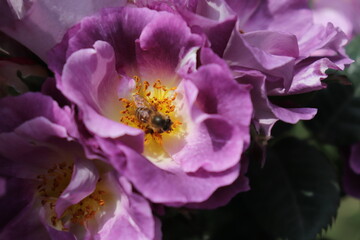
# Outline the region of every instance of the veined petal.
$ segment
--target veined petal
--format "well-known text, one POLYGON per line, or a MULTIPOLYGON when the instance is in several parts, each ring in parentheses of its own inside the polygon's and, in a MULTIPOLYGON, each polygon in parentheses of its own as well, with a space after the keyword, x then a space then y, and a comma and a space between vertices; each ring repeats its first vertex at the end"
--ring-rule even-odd
POLYGON ((198 35, 191 34, 189 27, 186 24, 180 17, 165 13, 159 13, 142 31, 138 41, 137 58, 138 70, 141 74, 142 78, 146 79, 150 82, 159 79, 166 79, 174 75, 176 69, 179 63, 179 61, 192 47, 200 45, 202 40, 198 35))

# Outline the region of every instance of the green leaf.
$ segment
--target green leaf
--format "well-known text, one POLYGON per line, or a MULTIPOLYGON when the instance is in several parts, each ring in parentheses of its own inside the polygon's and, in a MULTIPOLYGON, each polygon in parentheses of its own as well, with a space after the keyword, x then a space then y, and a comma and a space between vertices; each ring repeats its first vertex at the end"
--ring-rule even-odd
POLYGON ((286 138, 276 144, 268 153, 268 157, 264 168, 258 172, 252 173, 251 184, 252 190, 245 195, 246 201, 242 207, 248 208, 254 219, 258 222, 262 229, 275 239, 302 240, 312 240, 324 229, 328 227, 331 223, 336 214, 339 203, 340 195, 337 176, 335 168, 331 165, 323 154, 303 141, 292 138, 286 138))
POLYGON ((211 210, 174 209, 168 208, 165 215, 161 217, 163 238, 165 240, 208 240, 231 239, 262 240, 275 240, 265 233, 262 230, 252 217, 247 206, 243 204, 243 194, 240 194, 231 201, 231 203, 223 207, 217 209, 211 210))
POLYGON ((327 88, 319 92, 312 106, 318 108, 318 112, 313 120, 305 122, 305 124, 314 134, 319 140, 330 143, 340 145, 348 145, 360 141, 360 97, 354 97, 354 86, 350 85, 344 85, 337 83, 330 83, 327 88))
POLYGON ((162 217, 162 231, 164 240, 201 240, 206 239, 207 234, 206 232, 207 226, 209 220, 203 217, 201 213, 197 211, 184 209, 176 209, 168 208, 166 215, 162 217))
POLYGON ((352 40, 346 47, 346 53, 354 60, 355 60, 359 57, 360 51, 360 35, 356 37, 352 39, 352 40))
POLYGON ((212 212, 210 219, 212 219, 212 224, 207 228, 211 229, 210 240, 228 239, 235 239, 258 240, 277 240, 271 236, 267 233, 264 230, 254 218, 250 208, 244 198, 245 193, 241 193, 235 198, 231 202, 231 203, 224 207, 216 210, 212 212))

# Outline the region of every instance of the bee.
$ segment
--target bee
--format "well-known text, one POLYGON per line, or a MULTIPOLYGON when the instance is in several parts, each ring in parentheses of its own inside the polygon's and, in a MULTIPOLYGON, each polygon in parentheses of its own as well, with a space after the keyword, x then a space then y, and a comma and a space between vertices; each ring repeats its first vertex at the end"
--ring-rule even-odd
POLYGON ((146 124, 147 130, 148 132, 153 133, 160 133, 165 132, 171 130, 172 122, 169 116, 167 115, 162 114, 157 111, 156 107, 152 105, 143 97, 137 94, 134 94, 133 97, 136 108, 135 113, 136 118, 142 123, 146 124))

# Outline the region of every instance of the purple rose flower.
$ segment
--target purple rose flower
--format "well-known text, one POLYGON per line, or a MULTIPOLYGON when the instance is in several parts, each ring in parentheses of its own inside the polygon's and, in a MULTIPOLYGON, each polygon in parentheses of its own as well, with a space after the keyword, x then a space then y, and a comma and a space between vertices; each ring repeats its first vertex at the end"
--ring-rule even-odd
POLYGON ((344 170, 343 183, 344 191, 349 195, 360 199, 360 143, 356 143, 358 144, 354 144, 351 148, 350 155, 348 163, 345 164, 344 170))
POLYGON ((39 94, 28 93, 17 97, 4 98, 0 100, 0 112, 3 117, 0 121, 0 154, 2 158, 0 164, 0 174, 8 178, 6 192, 0 198, 0 202, 8 201, 6 205, 1 205, 6 214, 12 208, 18 213, 15 217, 9 214, 1 215, 9 220, 6 224, 1 220, 0 239, 154 239, 160 237, 158 225, 153 218, 148 202, 137 194, 132 192, 130 184, 124 177, 120 177, 111 167, 99 160, 89 160, 84 153, 82 146, 73 139, 77 133, 68 107, 61 108, 49 97, 39 94), (20 199, 23 208, 19 210, 20 199))
POLYGON ((237 18, 236 27, 231 29, 231 33, 220 35, 229 41, 220 41, 213 37, 210 30, 203 31, 211 41, 212 47, 216 49, 217 53, 225 59, 240 83, 249 83, 253 85, 252 98, 254 106, 254 123, 265 135, 270 135, 271 128, 278 119, 290 123, 295 123, 300 120, 311 119, 316 113, 316 109, 302 108, 291 106, 286 108, 276 105, 270 100, 268 96, 284 96, 308 92, 321 89, 326 86, 320 81, 326 77, 325 70, 329 68, 336 69, 343 69, 345 64, 352 63, 346 55, 343 48, 347 41, 345 34, 331 24, 325 26, 314 24, 312 11, 308 9, 306 1, 259 1, 217 0, 215 1, 199 1, 195 11, 181 9, 180 12, 193 28, 200 26, 203 30, 207 26, 218 26, 226 23, 230 24, 233 17, 237 18))
MULTIPOLYGON (((51 62, 50 66, 55 73, 58 87, 66 97, 78 107, 80 119, 93 138, 88 138, 84 140, 91 151, 103 151, 113 166, 131 181, 142 194, 153 202, 176 206, 188 203, 198 203, 207 200, 218 188, 231 184, 240 176, 240 159, 249 142, 249 126, 252 110, 248 85, 237 84, 226 64, 208 48, 204 47, 204 36, 193 33, 184 20, 177 15, 169 12, 160 12, 143 8, 115 8, 104 10, 98 15, 86 18, 69 30, 61 43, 53 49, 50 56, 51 62)), ((243 174, 239 177, 245 181, 243 174)))
POLYGON ((314 10, 314 17, 315 21, 324 24, 330 22, 344 31, 350 38, 360 33, 360 20, 358 16, 360 9, 360 2, 357 0, 326 0, 328 1, 320 0, 312 0, 312 7, 314 10))
MULTIPOLYGON (((236 30, 242 30, 244 34, 234 31, 224 55, 237 73, 244 77, 240 78, 241 83, 246 74, 256 79, 254 86, 253 100, 255 107, 255 116, 259 123, 269 135, 271 127, 278 119, 290 123, 295 123, 299 120, 311 119, 316 113, 316 109, 302 108, 284 108, 272 103, 266 96, 283 96, 308 92, 321 89, 326 86, 320 81, 326 77, 325 71, 329 68, 336 69, 343 69, 345 64, 352 63, 343 50, 347 40, 345 34, 331 24, 325 26, 314 24, 311 10, 308 9, 306 1, 285 1, 274 5, 275 1, 260 2, 260 6, 248 6, 248 11, 253 13, 245 19, 240 15, 238 16, 241 22, 236 30), (238 68, 250 68, 261 72, 256 74, 238 68), (259 80, 259 74, 264 76, 263 80, 259 80), (234 51, 242 52, 241 56, 234 51)), ((235 12, 239 12, 238 6, 233 5, 235 1, 227 1, 235 12)))

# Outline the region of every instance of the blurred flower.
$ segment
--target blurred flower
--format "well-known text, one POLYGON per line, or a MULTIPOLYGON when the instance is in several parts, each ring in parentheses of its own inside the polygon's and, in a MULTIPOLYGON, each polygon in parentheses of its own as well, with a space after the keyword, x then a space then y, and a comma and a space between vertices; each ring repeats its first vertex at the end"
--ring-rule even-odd
POLYGON ((314 10, 314 18, 315 22, 320 23, 325 25, 330 21, 334 26, 338 27, 347 34, 348 37, 350 38, 360 33, 360 20, 358 16, 360 9, 360 1, 356 0, 311 0, 312 6, 314 10))
POLYGON ((344 191, 349 195, 360 199, 360 143, 356 143, 358 144, 354 144, 351 148, 349 160, 345 165, 344 170, 345 168, 343 179, 343 183, 344 191))
POLYGON ((56 43, 60 42, 67 29, 84 17, 95 13, 104 7, 122 6, 126 4, 127 0, 104 0, 98 1, 94 0, 88 1, 79 0, 75 2, 71 0, 56 1, 52 0, 18 0, 14 1, 8 0, 0 0, 0 29, 2 31, 30 49, 45 62, 48 60, 46 54, 56 43))
MULTIPOLYGON (((178 15, 167 12, 159 12, 143 8, 116 8, 104 10, 98 15, 86 18, 69 30, 61 43, 52 50, 50 67, 55 73, 58 89, 80 109, 80 119, 94 138, 90 141, 94 152, 99 148, 107 154, 110 163, 129 179, 142 194, 153 202, 177 205, 206 201, 219 187, 231 184, 239 177, 240 157, 249 144, 249 127, 252 110, 248 85, 236 83, 225 63, 208 48, 203 47, 204 39, 202 35, 195 34, 178 15)), ((238 190, 247 190, 248 186, 238 190)))
MULTIPOLYGON (((7 223, 2 226, 0 233, 0 239, 150 239, 155 239, 155 222, 148 203, 145 199, 132 192, 130 184, 116 173, 112 168, 100 161, 87 159, 82 147, 73 138, 77 133, 69 107, 61 108, 50 98, 40 94, 29 93, 19 96, 0 99, 0 111, 3 118, 0 121, 0 171, 1 175, 8 178, 5 194, 0 199, 1 203, 7 201, 7 205, 1 205, 2 211, 6 213, 11 209, 18 210, 17 216, 12 216, 7 223), (19 199, 22 199, 23 209, 18 209, 19 199)), ((9 218, 9 213, 1 216, 9 218)))

